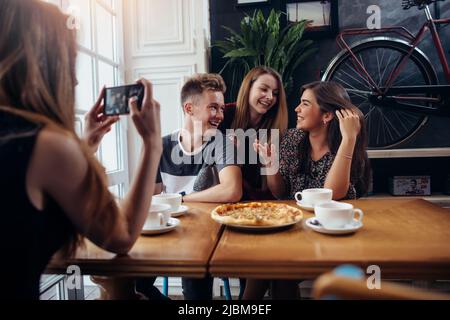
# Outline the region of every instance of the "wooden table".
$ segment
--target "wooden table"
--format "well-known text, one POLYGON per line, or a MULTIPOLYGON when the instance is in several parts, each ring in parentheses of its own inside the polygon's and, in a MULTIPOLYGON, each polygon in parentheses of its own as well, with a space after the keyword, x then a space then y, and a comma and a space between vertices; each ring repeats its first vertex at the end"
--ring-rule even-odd
MULTIPOLYGON (((313 278, 339 265, 350 263, 364 268, 370 265, 380 265, 383 278, 442 279, 450 279, 450 212, 426 201, 417 199, 379 200, 364 199, 355 201, 348 201, 364 211, 364 227, 355 234, 338 236, 320 234, 304 226, 305 220, 314 214, 304 211, 305 216, 302 222, 288 229, 270 233, 259 233, 239 232, 228 227, 224 228, 210 218, 210 211, 218 204, 189 203, 189 214, 180 217, 181 226, 169 233, 155 236, 140 237, 128 256, 119 257, 89 244, 86 250, 80 251, 74 259, 64 262, 52 261, 48 267, 48 273, 65 273, 67 264, 79 265, 83 274, 129 277, 139 277, 165 275, 176 276, 203 277, 207 272, 217 277, 232 277, 284 279, 306 279, 313 278)), ((295 202, 287 202, 293 206, 295 202)))
MULTIPOLYGON (((320 234, 306 227, 305 220, 314 215, 305 211, 305 219, 300 223, 289 229, 272 233, 256 233, 240 232, 227 227, 224 232, 210 262, 209 272, 214 276, 277 279, 305 279, 314 278, 339 265, 351 263, 365 268, 370 265, 379 265, 382 278, 415 279, 450 279, 450 211, 418 199, 384 200, 369 200, 348 201, 364 211, 363 228, 354 234, 337 236, 320 234)), ((295 205, 294 201, 288 204, 295 205)))
POLYGON ((79 266, 83 274, 128 277, 140 277, 165 275, 173 276, 204 277, 207 272, 208 262, 224 228, 210 219, 210 205, 200 204, 190 207, 188 214, 179 217, 181 224, 174 230, 165 234, 150 236, 141 236, 127 256, 117 256, 88 243, 87 248, 78 252, 75 258, 67 261, 58 261, 54 259, 47 268, 47 273, 66 273, 67 265, 75 265, 79 266))

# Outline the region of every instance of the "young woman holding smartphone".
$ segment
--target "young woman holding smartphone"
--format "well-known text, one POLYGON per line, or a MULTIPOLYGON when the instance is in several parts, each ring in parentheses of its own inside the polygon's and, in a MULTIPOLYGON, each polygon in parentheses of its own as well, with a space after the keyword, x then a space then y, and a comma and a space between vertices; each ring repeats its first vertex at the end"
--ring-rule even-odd
POLYGON ((75 115, 74 100, 77 81, 75 72, 77 49, 75 32, 67 28, 67 18, 56 6, 37 0, 0 0, 0 126, 0 188, 2 211, 1 253, 10 263, 1 263, 0 273, 9 275, 3 280, 1 296, 10 299, 39 299, 39 279, 51 257, 62 249, 67 254, 73 254, 84 238, 109 251, 119 254, 126 254, 132 247, 141 232, 151 201, 159 158, 162 150, 160 128, 160 105, 153 99, 152 84, 145 80, 138 81, 145 87, 145 96, 140 112, 135 99, 130 103, 132 120, 143 140, 142 157, 129 192, 121 203, 117 204, 114 197, 108 190, 104 169, 93 155, 104 134, 118 118, 107 118, 102 115, 102 95, 86 118, 86 139, 79 139, 75 132, 75 115))

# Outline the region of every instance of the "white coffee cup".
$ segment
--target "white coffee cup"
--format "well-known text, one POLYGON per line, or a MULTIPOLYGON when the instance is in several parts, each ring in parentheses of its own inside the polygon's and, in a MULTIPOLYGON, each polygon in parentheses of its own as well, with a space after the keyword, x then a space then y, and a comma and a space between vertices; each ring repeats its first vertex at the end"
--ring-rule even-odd
POLYGON ((171 216, 171 209, 170 205, 166 204, 152 204, 147 217, 144 228, 157 228, 162 227, 167 225, 169 220, 171 216))
POLYGON ((332 200, 333 193, 332 189, 318 188, 314 189, 307 189, 302 191, 295 194, 295 199, 299 202, 300 202, 305 205, 314 206, 319 203, 323 202, 327 202, 332 200), (301 197, 300 199, 298 198, 301 197))
POLYGON ((170 205, 171 209, 171 212, 175 212, 179 210, 180 207, 182 202, 182 198, 181 194, 175 193, 161 193, 163 194, 154 195, 152 199, 152 204, 165 204, 170 205))
POLYGON ((343 228, 347 225, 354 223, 355 212, 359 215, 357 222, 361 222, 364 215, 362 210, 354 208, 352 204, 333 201, 329 202, 323 202, 316 205, 314 210, 317 220, 321 223, 324 228, 335 229, 343 228))

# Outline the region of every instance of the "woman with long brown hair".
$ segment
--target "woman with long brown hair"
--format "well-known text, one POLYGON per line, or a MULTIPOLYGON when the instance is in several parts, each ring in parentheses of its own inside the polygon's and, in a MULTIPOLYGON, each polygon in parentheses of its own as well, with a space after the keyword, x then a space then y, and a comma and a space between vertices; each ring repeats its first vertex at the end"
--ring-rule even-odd
MULTIPOLYGON (((293 199, 296 192, 311 188, 328 188, 333 190, 333 200, 353 199, 364 195, 368 190, 370 175, 370 165, 367 155, 367 138, 364 117, 360 110, 352 104, 348 95, 342 86, 334 82, 313 82, 302 87, 302 95, 300 105, 296 108, 297 116, 297 128, 288 130, 281 142, 280 153, 279 172, 268 177, 270 190, 278 198, 288 198, 293 199)), ((265 159, 268 166, 272 165, 278 156, 276 152, 272 152, 267 144, 263 145, 256 143, 255 147, 265 159)))
MULTIPOLYGON (((313 82, 302 87, 300 105, 296 108, 297 116, 297 127, 286 132, 281 142, 279 162, 276 147, 256 142, 254 146, 261 156, 268 167, 279 166, 279 171, 274 167, 272 171, 276 173, 267 177, 269 188, 276 198, 289 199, 294 199, 296 192, 311 188, 328 188, 333 190, 333 200, 354 199, 367 193, 370 176, 370 164, 366 153, 367 141, 364 118, 360 110, 352 104, 346 91, 340 84, 333 82, 313 82)), ((284 298, 293 297, 297 289, 296 283, 276 281, 274 285, 273 292, 276 298, 284 298)), ((250 282, 244 298, 253 299, 262 298, 269 282, 259 281, 250 282)))
POLYGON ((153 99, 152 85, 144 79, 139 81, 145 86, 145 97, 140 111, 135 98, 130 104, 133 121, 143 140, 142 158, 129 192, 119 206, 108 189, 104 170, 93 154, 104 135, 118 118, 107 118, 102 115, 102 93, 93 109, 86 115, 86 139, 79 139, 75 132, 74 92, 76 84, 75 67, 77 46, 74 31, 67 29, 67 18, 56 6, 37 0, 0 0, 0 191, 2 206, 1 252, 8 261, 1 264, 0 273, 7 274, 2 285, 2 295, 9 299, 39 299, 39 278, 53 254, 64 247, 65 254, 73 254, 85 237, 97 245, 114 253, 125 254, 130 250, 140 233, 150 205, 159 158, 162 151, 158 102, 153 99))
POLYGON ((234 137, 238 143, 238 150, 245 150, 240 154, 245 154, 245 162, 242 167, 244 190, 243 200, 254 200, 271 198, 271 194, 267 187, 265 177, 260 175, 261 167, 260 163, 250 163, 249 159, 256 159, 256 153, 254 157, 249 154, 253 152, 252 145, 255 139, 262 138, 263 131, 267 129, 267 134, 264 138, 269 142, 272 137, 272 130, 277 130, 279 137, 286 132, 288 124, 288 116, 286 96, 281 77, 274 69, 264 66, 259 66, 250 70, 244 78, 239 91, 237 101, 235 105, 228 106, 225 110, 224 120, 220 126, 219 129, 226 133, 227 129, 247 131, 247 135, 248 141, 244 140, 242 136, 236 135, 234 137), (254 130, 255 134, 249 134, 248 130, 254 130))

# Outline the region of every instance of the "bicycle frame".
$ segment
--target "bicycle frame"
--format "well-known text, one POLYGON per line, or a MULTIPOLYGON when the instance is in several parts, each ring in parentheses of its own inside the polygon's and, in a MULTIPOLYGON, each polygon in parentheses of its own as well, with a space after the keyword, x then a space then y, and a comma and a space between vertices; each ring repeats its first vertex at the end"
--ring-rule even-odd
POLYGON ((366 80, 376 93, 382 95, 386 93, 391 87, 409 57, 423 39, 426 32, 430 30, 434 44, 436 48, 445 76, 447 83, 450 84, 450 70, 440 38, 436 28, 436 24, 450 24, 450 19, 433 19, 428 6, 424 8, 427 17, 427 21, 422 26, 418 33, 414 35, 408 30, 403 27, 396 26, 377 29, 348 29, 340 33, 337 38, 337 42, 340 48, 347 51, 351 54, 354 63, 361 73, 362 73, 366 76, 366 80), (366 35, 374 35, 385 34, 388 33, 395 34, 404 39, 409 43, 411 47, 408 53, 399 61, 390 74, 384 88, 380 88, 368 73, 365 68, 357 58, 351 47, 344 38, 345 36, 366 35))

